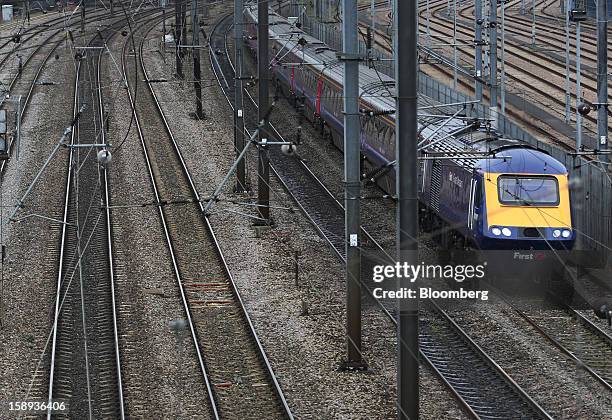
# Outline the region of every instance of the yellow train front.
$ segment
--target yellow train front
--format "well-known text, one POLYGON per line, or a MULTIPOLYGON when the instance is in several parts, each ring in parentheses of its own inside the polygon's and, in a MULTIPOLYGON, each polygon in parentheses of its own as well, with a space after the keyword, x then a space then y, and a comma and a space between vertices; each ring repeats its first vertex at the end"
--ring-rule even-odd
POLYGON ((457 160, 427 160, 423 166, 421 200, 424 205, 424 224, 433 232, 444 229, 442 241, 445 247, 454 248, 458 245, 481 250, 571 250, 575 240, 575 233, 572 222, 568 173, 564 165, 548 154, 515 140, 485 138, 477 144, 471 143, 471 149, 481 154, 481 158, 457 160))

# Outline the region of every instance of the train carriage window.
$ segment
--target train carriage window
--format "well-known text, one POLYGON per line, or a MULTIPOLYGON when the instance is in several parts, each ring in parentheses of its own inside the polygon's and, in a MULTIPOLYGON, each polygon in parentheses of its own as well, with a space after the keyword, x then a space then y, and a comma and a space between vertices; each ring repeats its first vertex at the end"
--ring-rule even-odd
POLYGON ((338 115, 340 99, 340 95, 338 90, 336 89, 334 89, 334 100, 333 104, 334 114, 337 115, 338 115))

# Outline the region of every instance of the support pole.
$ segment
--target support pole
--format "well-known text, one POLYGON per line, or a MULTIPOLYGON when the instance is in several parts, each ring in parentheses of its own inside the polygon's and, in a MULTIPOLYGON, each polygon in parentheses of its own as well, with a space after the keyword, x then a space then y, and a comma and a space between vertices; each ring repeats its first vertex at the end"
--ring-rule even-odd
POLYGON ((23 110, 22 103, 22 97, 20 94, 17 99, 17 107, 16 130, 16 144, 15 153, 17 160, 19 159, 21 140, 21 122, 23 110))
POLYGON ((165 8, 162 8, 162 46, 161 44, 162 50, 162 55, 164 62, 165 64, 166 62, 166 32, 167 34, 166 25, 166 12, 165 8))
POLYGON ((578 110, 579 106, 578 106, 582 101, 581 76, 581 28, 580 21, 576 21, 576 150, 580 151, 582 147, 582 116, 578 110))
MULTIPOLYGON (((484 31, 484 45, 486 45, 486 48, 484 48, 483 68, 483 77, 485 80, 489 80, 490 74, 490 30, 488 24, 488 20, 486 25, 487 30, 484 31)), ((490 7, 489 1, 485 0, 483 2, 483 16, 490 18, 490 7)))
POLYGON ((182 67, 182 60, 183 54, 181 46, 182 43, 183 27, 184 10, 183 1, 185 0, 175 0, 175 31, 176 59, 176 74, 178 78, 183 79, 184 75, 182 67))
POLYGON ((501 78, 500 82, 501 110, 502 115, 505 114, 505 51, 505 8, 506 0, 502 0, 501 3, 501 78))
MULTIPOLYGON (((598 129, 598 150, 604 149, 608 149, 608 82, 607 78, 608 74, 608 58, 607 49, 608 45, 607 41, 608 27, 608 13, 607 0, 597 0, 597 103, 598 101, 597 109, 598 113, 597 117, 598 129)), ((609 161, 609 155, 603 154, 600 159, 607 162, 609 161)))
POLYGON ((345 193, 344 201, 345 207, 345 236, 347 297, 347 359, 345 363, 347 368, 363 368, 363 361, 361 351, 361 293, 359 280, 361 275, 360 227, 360 122, 358 101, 359 97, 358 79, 359 75, 359 64, 357 0, 342 0, 343 19, 342 34, 343 39, 344 77, 343 99, 344 103, 344 171, 345 193))
POLYGON ((376 23, 375 6, 375 0, 371 0, 370 8, 371 26, 372 31, 374 32, 376 27, 375 25, 376 23))
POLYGON ((192 47, 193 63, 194 87, 196 102, 196 115, 197 119, 204 119, 204 114, 202 104, 202 95, 201 72, 200 60, 199 37, 199 31, 197 7, 198 7, 198 0, 192 0, 191 8, 192 20, 192 41, 193 49, 192 47))
POLYGON ((81 1, 81 15, 80 30, 81 32, 85 32, 85 26, 86 12, 86 8, 85 1, 81 1))
MULTIPOLYGON (((268 25, 269 20, 267 0, 258 0, 258 54, 258 120, 263 122, 259 135, 259 143, 266 143, 269 133, 268 106, 269 108, 269 63, 268 42, 269 38, 268 25)), ((269 191, 270 174, 269 161, 269 153, 268 146, 261 144, 258 150, 258 206, 259 218, 264 219, 266 224, 270 224, 269 191)))
POLYGON ((475 82, 475 97, 478 101, 482 100, 483 88, 481 80, 483 76, 482 69, 482 0, 475 0, 475 38, 475 75, 477 78, 475 82))
POLYGON ((566 73, 565 78, 565 123, 570 124, 571 102, 570 77, 570 53, 569 55, 570 47, 570 25, 569 14, 570 0, 565 0, 565 48, 566 52, 565 57, 565 69, 566 73))
POLYGON ((497 74, 497 4, 496 0, 492 0, 490 7, 490 19, 489 23, 490 29, 490 115, 492 128, 497 130, 498 124, 498 97, 497 74))
MULTIPOLYGON (((417 153, 418 130, 417 121, 417 44, 416 40, 417 16, 417 0, 396 1, 395 24, 397 37, 395 41, 397 94, 396 109, 396 188, 398 200, 397 221, 397 237, 398 259, 400 263, 416 264, 418 255, 418 211, 417 188, 418 164, 417 153)), ((403 420, 419 419, 419 350, 418 299, 399 299, 398 346, 398 419, 403 420)), ((410 287, 414 289, 417 283, 413 283, 410 287)), ((398 283, 398 287, 409 286, 398 283)))
MULTIPOLYGON (((242 75, 243 77, 243 62, 242 58, 243 48, 243 0, 234 0, 234 31, 235 63, 236 73, 234 83, 234 91, 235 95, 234 102, 234 139, 235 151, 237 156, 245 147, 244 141, 243 88, 242 75)), ((246 178, 246 161, 243 159, 238 162, 235 192, 243 192, 247 191, 246 178)))
POLYGON ((457 90, 458 74, 458 62, 457 39, 457 0, 453 0, 453 89, 457 90))

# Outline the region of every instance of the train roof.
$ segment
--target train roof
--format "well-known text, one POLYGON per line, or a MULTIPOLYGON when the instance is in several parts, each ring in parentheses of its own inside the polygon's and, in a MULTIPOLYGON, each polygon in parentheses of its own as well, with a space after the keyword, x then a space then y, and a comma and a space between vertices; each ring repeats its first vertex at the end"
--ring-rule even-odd
MULTIPOLYGON (((419 115, 418 120, 422 149, 425 153, 454 154, 460 157, 452 161, 465 168, 491 172, 566 173, 565 167, 554 158, 518 140, 502 139, 487 131, 469 128, 469 118, 460 113, 454 118, 448 117, 457 113, 463 105, 445 105, 429 97, 419 93, 418 98, 419 115), (508 158, 497 159, 492 157, 490 153, 508 158)), ((343 86, 343 66, 337 55, 337 51, 302 30, 282 16, 270 10, 269 21, 269 31, 271 39, 282 46, 274 51, 276 61, 272 65, 295 64, 282 62, 289 51, 301 58, 303 64, 313 67, 323 75, 343 86)), ((394 124, 395 96, 395 80, 371 67, 360 63, 359 74, 359 92, 361 100, 370 110, 388 112, 387 118, 394 124)), ((245 13, 250 20, 257 23, 257 5, 247 5, 245 13)))

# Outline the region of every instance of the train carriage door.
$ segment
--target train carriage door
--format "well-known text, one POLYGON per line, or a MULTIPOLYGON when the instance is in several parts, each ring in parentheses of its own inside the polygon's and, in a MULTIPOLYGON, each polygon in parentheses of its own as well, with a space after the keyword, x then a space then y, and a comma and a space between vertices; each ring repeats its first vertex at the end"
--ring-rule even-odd
POLYGON ((315 109, 315 116, 320 116, 321 112, 321 99, 323 88, 323 81, 321 77, 318 77, 317 82, 316 92, 315 109))
POLYGON ((479 178, 475 175, 471 178, 470 189, 470 199, 468 215, 468 228, 472 231, 477 231, 479 226, 478 222, 481 218, 482 209, 483 203, 482 204, 483 197, 482 188, 482 184, 479 178))
POLYGON ((473 230, 473 225, 474 203, 475 193, 476 187, 476 183, 474 178, 473 177, 470 179, 469 200, 469 205, 467 215, 467 226, 469 230, 473 230))

